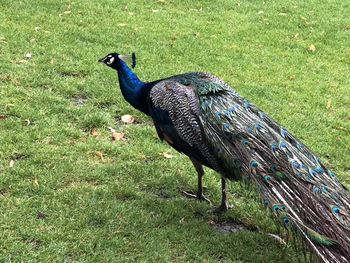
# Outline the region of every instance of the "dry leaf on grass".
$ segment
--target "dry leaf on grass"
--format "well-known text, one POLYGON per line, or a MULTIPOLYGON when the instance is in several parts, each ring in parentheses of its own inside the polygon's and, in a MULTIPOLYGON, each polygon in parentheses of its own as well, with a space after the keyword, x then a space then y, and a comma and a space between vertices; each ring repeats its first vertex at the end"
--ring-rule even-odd
POLYGON ((2 37, 0 37, 0 43, 2 43, 6 44, 7 43, 6 38, 2 37))
POLYGON ((310 52, 315 52, 316 50, 316 49, 315 45, 311 44, 308 49, 310 52))
POLYGON ((124 115, 121 117, 121 121, 124 123, 128 124, 132 124, 135 120, 133 116, 126 114, 128 115, 124 115))
POLYGON ((112 140, 115 141, 121 141, 119 140, 125 141, 126 139, 125 140, 125 135, 126 134, 122 133, 113 132, 112 135, 112 140))
POLYGON ((18 64, 24 64, 28 62, 27 60, 19 59, 21 60, 14 61, 11 63, 18 64))
POLYGON ((15 162, 13 161, 15 160, 10 160, 9 167, 12 168, 13 167, 15 162))
POLYGON ((163 152, 162 154, 165 158, 169 159, 174 157, 174 156, 166 152, 163 152))
POLYGON ((326 109, 329 109, 327 110, 331 109, 332 105, 331 106, 332 102, 330 98, 327 102, 326 107, 326 109))
POLYGON ((94 151, 94 154, 98 157, 103 161, 104 160, 103 153, 99 151, 94 151))
POLYGON ((91 136, 96 137, 100 135, 100 134, 97 128, 93 128, 90 132, 91 136))
POLYGON ((37 178, 35 178, 33 182, 33 185, 38 188, 39 188, 39 184, 37 178))
POLYGON ((344 127, 340 126, 335 128, 342 131, 347 131, 345 132, 349 131, 344 127))
POLYGON ((7 118, 7 116, 5 115, 0 115, 0 120, 8 119, 7 118))
POLYGON ((122 141, 120 140, 124 141, 126 140, 125 138, 125 134, 123 133, 116 132, 114 128, 110 127, 109 128, 112 134, 112 141, 122 141))

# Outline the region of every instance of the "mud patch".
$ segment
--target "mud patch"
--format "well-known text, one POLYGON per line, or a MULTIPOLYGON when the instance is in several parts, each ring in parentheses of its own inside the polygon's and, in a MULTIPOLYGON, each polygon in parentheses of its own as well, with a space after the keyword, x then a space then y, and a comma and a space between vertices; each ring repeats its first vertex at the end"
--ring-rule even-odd
POLYGON ((39 211, 36 216, 37 219, 41 219, 42 220, 47 218, 47 214, 43 213, 44 212, 39 211))
POLYGON ((74 96, 71 98, 74 105, 79 106, 80 106, 80 107, 85 105, 88 100, 88 97, 84 95, 76 95, 78 96, 74 96))
POLYGON ((222 233, 226 234, 239 232, 244 231, 256 231, 256 228, 255 228, 251 226, 247 226, 241 223, 242 222, 237 222, 233 220, 226 220, 222 221, 210 221, 209 224, 216 230, 221 233, 222 233))
POLYGON ((25 243, 31 245, 34 249, 38 249, 43 245, 43 241, 35 238, 25 237, 21 240, 25 243))
POLYGON ((129 201, 138 200, 139 198, 139 197, 135 192, 131 191, 121 190, 122 191, 115 192, 114 195, 117 200, 124 201, 122 202, 129 201))

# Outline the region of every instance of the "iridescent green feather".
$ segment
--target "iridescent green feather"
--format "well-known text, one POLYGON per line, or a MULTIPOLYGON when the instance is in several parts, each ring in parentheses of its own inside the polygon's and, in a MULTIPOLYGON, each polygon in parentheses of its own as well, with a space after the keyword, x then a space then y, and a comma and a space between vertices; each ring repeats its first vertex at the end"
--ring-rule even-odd
POLYGON ((309 228, 305 227, 306 231, 305 231, 307 235, 310 239, 314 241, 318 244, 320 245, 331 246, 338 245, 338 243, 336 240, 332 239, 320 234, 313 230, 309 228))

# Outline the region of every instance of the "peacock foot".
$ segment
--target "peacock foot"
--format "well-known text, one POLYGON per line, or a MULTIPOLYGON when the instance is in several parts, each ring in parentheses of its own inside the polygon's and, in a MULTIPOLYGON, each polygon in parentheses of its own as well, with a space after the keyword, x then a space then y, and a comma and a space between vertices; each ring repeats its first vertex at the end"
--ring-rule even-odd
POLYGON ((208 210, 209 213, 220 213, 225 212, 230 209, 233 208, 233 205, 229 204, 226 200, 226 202, 220 203, 222 204, 218 207, 213 208, 208 210))
POLYGON ((204 201, 211 205, 211 203, 210 199, 208 199, 205 195, 201 194, 194 194, 186 191, 182 191, 182 192, 185 196, 189 198, 193 198, 198 200, 200 201, 204 201))

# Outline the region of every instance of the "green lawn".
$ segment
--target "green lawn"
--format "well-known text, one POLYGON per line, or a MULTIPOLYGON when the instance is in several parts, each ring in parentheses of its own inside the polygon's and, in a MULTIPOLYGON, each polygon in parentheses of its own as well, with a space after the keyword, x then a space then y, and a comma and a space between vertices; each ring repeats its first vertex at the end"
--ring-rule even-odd
MULTIPOLYGON (((239 183, 230 184, 230 191, 236 195, 230 199, 235 208, 223 215, 214 215, 207 212, 209 205, 184 198, 180 190, 195 190, 197 177, 193 167, 186 157, 175 152, 159 140, 150 120, 125 103, 117 86, 115 72, 97 63, 97 59, 111 52, 128 53, 135 51, 138 58, 137 73, 142 80, 152 80, 188 71, 208 71, 220 77, 277 120, 318 154, 346 185, 350 185, 349 147, 350 143, 350 40, 349 1, 228 1, 175 1, 171 0, 103 1, 82 0, 70 1, 39 0, 34 2, 27 0, 18 1, 0 0, 0 262, 296 262, 303 253, 281 245, 274 239, 267 237, 266 233, 278 233, 278 229, 251 192, 239 183), (256 230, 229 234, 220 233, 214 226, 223 221, 238 221, 256 230), (112 142, 109 126, 125 134, 126 140, 112 142), (122 124, 120 117, 125 114, 135 115, 136 123, 129 125, 122 124), (170 154, 174 158, 165 158, 163 152, 170 154)), ((220 199, 220 179, 214 172, 207 170, 205 181, 207 195, 217 204, 220 199)))

